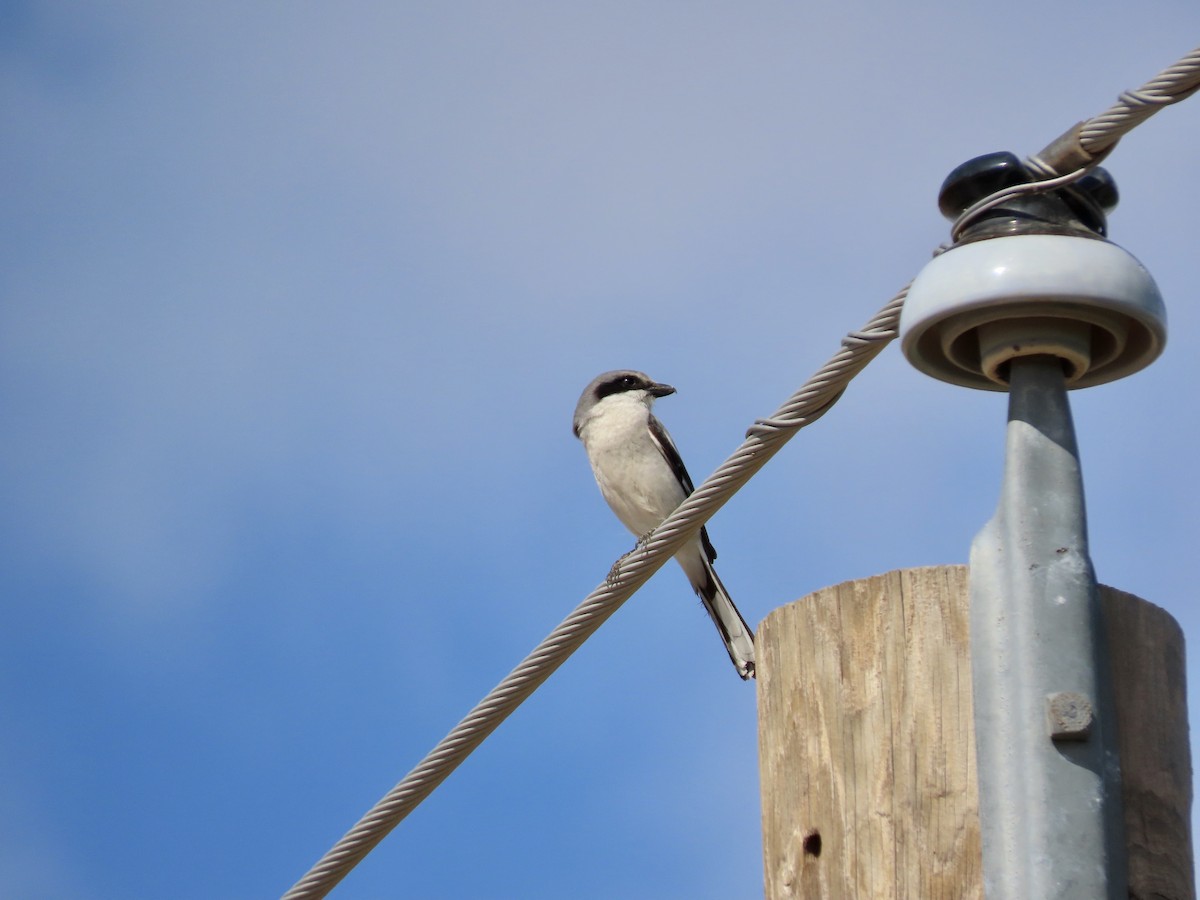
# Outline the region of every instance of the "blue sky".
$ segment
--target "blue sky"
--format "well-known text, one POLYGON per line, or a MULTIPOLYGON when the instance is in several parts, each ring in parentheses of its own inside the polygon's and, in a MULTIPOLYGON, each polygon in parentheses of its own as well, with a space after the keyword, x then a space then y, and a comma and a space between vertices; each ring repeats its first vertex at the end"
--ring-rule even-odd
MULTIPOLYGON (((0 581, 7 618, 0 637, 0 895, 28 898, 259 897, 281 894, 597 584, 632 541, 603 505, 569 423, 579 391, 599 370, 632 365, 680 389, 658 405, 698 483, 736 447, 747 424, 772 410, 926 262, 948 232, 935 207, 940 180, 965 158, 999 149, 1029 154, 1200 43, 1200 9, 1188 2, 1096 2, 973 4, 630 3, 41 3, 0 4, 0 89, 7 126, 0 147, 0 405, 7 435, 0 451, 0 581)), ((762 891, 754 690, 739 681, 680 571, 665 568, 341 885, 336 897, 751 897, 762 891)), ((913 371, 894 345, 856 381, 836 410, 798 438, 710 522, 722 577, 750 621, 824 585, 903 567, 960 562, 995 504, 1002 458, 1005 397, 945 386, 913 371)), ((1151 269, 1168 304, 1171 344, 1156 365, 1122 382, 1073 394, 1100 579, 1163 605, 1193 638, 1200 630, 1195 604, 1197 406, 1183 388, 1199 382, 1196 232, 1200 99, 1166 110, 1126 138, 1107 163, 1124 195, 1110 234, 1151 269)))

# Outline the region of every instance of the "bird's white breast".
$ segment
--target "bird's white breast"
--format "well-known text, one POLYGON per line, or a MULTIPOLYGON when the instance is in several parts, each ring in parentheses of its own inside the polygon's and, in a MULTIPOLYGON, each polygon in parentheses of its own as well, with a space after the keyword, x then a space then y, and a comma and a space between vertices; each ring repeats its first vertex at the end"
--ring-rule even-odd
POLYGON ((604 399, 595 405, 580 432, 594 473, 603 496, 622 523, 639 537, 654 529, 686 496, 651 435, 648 426, 650 411, 644 400, 626 394, 617 394, 604 399))

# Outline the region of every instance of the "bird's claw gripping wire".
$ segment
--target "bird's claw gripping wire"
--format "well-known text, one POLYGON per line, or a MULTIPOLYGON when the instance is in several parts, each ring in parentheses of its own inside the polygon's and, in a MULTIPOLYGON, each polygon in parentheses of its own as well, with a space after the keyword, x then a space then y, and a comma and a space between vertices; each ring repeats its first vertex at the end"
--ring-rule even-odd
POLYGON ((621 569, 624 562, 638 552, 645 552, 650 541, 655 533, 655 529, 653 529, 638 538, 634 547, 616 560, 610 569, 605 580, 607 586, 614 587, 621 582, 621 569))

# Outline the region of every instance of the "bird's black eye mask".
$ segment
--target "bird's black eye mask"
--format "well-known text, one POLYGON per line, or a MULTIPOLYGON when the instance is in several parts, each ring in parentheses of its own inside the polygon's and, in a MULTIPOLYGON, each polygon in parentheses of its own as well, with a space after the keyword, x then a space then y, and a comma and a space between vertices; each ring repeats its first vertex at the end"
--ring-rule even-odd
POLYGON ((648 383, 643 379, 633 374, 626 374, 598 385, 596 389, 596 396, 597 400, 619 393, 646 387, 648 383))

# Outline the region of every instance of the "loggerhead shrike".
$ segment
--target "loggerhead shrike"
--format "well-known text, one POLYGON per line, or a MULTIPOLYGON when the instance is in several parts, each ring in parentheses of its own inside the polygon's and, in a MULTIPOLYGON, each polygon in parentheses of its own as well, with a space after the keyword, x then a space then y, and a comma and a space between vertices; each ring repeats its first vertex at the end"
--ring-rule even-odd
MULTIPOLYGON (((573 432, 582 440, 601 493, 620 521, 641 541, 695 490, 672 438, 650 410, 655 399, 675 393, 674 387, 655 382, 642 372, 619 369, 599 375, 584 390, 574 413, 573 432)), ((703 527, 694 540, 675 556, 720 633, 735 668, 744 680, 755 674, 754 636, 712 567, 717 555, 703 527)))

